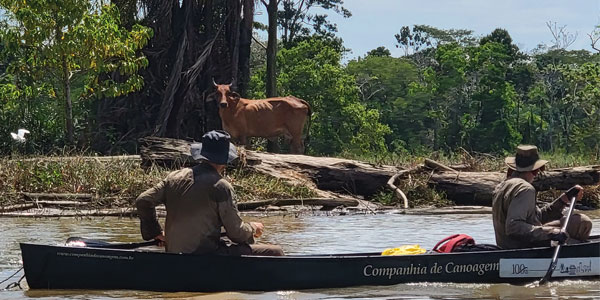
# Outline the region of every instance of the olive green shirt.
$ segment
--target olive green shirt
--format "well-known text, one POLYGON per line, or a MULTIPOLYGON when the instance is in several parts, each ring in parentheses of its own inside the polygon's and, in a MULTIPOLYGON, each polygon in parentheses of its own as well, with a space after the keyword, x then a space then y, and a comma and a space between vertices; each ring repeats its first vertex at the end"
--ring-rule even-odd
POLYGON ((254 242, 253 235, 255 229, 248 223, 242 221, 233 198, 233 188, 211 165, 204 163, 191 168, 187 168, 170 173, 166 178, 140 195, 136 201, 136 205, 140 219, 142 237, 146 240, 152 239, 163 232, 156 215, 155 206, 165 204, 167 214, 165 224, 166 252, 174 253, 192 253, 201 254, 215 252, 219 246, 222 226, 225 228, 228 238, 238 244, 254 242))
POLYGON ((550 245, 550 234, 556 231, 556 227, 542 225, 552 221, 562 218, 562 210, 565 206, 564 202, 558 199, 551 203, 546 205, 540 209, 536 205, 536 191, 534 187, 525 180, 517 177, 511 177, 496 186, 493 196, 492 210, 494 227, 497 245, 502 248, 507 249, 524 248, 550 245))

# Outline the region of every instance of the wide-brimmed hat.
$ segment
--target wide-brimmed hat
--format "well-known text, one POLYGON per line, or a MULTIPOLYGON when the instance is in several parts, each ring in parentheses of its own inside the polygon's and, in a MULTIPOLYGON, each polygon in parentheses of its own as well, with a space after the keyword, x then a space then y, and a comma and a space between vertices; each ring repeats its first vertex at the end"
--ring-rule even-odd
POLYGON ((537 147, 533 145, 519 145, 517 148, 517 152, 515 157, 509 157, 505 158, 505 162, 508 167, 512 169, 520 172, 537 170, 545 165, 549 161, 539 159, 539 156, 537 147))
POLYGON ((224 165, 234 160, 238 157, 236 147, 230 142, 231 138, 227 132, 220 130, 214 130, 204 134, 202 138, 202 143, 195 143, 191 145, 191 154, 194 160, 207 160, 214 163, 224 165))

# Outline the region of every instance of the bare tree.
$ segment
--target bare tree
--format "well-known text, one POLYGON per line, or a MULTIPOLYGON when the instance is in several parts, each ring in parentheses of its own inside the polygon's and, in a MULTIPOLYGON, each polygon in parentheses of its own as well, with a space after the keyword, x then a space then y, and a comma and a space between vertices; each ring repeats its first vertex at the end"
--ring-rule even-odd
POLYGON ((578 34, 577 32, 571 33, 566 30, 567 25, 561 26, 558 25, 557 22, 548 21, 546 24, 551 33, 553 37, 553 44, 552 49, 565 49, 574 43, 577 38, 578 34))
POLYGON ((600 39, 600 26, 597 27, 597 28, 590 33, 588 35, 590 39, 591 43, 591 47, 595 50, 599 52, 600 52, 600 46, 598 46, 596 45, 600 39))

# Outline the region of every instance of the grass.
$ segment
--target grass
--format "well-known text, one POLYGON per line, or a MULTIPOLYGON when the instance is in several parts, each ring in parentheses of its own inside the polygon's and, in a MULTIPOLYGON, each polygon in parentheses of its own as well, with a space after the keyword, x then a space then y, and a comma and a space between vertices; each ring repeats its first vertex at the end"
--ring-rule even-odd
MULTIPOLYGON (((469 171, 498 171, 507 169, 504 163, 505 155, 470 152, 462 149, 455 152, 449 153, 438 152, 436 151, 425 154, 402 154, 390 153, 383 155, 379 154, 367 155, 358 155, 350 153, 343 153, 340 157, 363 161, 378 165, 391 165, 404 168, 409 168, 422 163, 427 158, 432 159, 436 161, 449 166, 456 165, 469 165, 469 171)), ((600 160, 591 156, 582 155, 567 154, 560 152, 554 153, 541 153, 540 158, 550 161, 548 165, 550 169, 590 165, 600 165, 600 160)))
POLYGON ((287 198, 292 199, 309 198, 316 197, 316 193, 308 187, 299 185, 295 186, 287 184, 283 180, 239 168, 227 172, 226 176, 234 187, 236 194, 236 200, 240 202, 249 201, 269 199, 280 199, 287 198))
POLYGON ((8 204, 19 201, 19 192, 58 193, 87 193, 96 195, 100 198, 115 197, 117 201, 122 200, 130 202, 140 193, 160 180, 168 171, 157 168, 142 169, 138 161, 124 159, 114 160, 108 162, 81 156, 77 156, 64 159, 57 157, 50 158, 44 157, 22 159, 0 159, 0 204, 8 204))
MULTIPOLYGON (((96 195, 100 199, 105 198, 115 199, 107 206, 131 206, 138 195, 164 178, 171 171, 160 167, 141 168, 139 160, 125 159, 118 159, 107 161, 79 155, 66 157, 34 157, 0 158, 0 205, 8 205, 20 202, 20 192, 58 193, 88 193, 96 195)), ((279 179, 240 168, 231 168, 226 171, 226 178, 234 185, 236 193, 235 199, 239 202, 280 198, 309 198, 317 196, 308 186, 293 186, 279 179)), ((428 187, 428 174, 421 175, 415 174, 408 180, 401 180, 399 188, 408 196, 410 207, 435 206, 447 206, 453 204, 442 194, 428 187)), ((484 154, 472 154, 465 151, 449 154, 431 153, 427 157, 449 166, 460 164, 468 166, 470 171, 494 171, 505 170, 503 157, 484 154)), ((404 168, 410 168, 422 163, 425 157, 412 155, 364 156, 353 156, 346 154, 345 157, 377 164, 395 165, 404 168)), ((549 160, 552 168, 599 164, 600 162, 583 156, 543 153, 542 158, 549 160)), ((585 188, 584 204, 594 207, 600 207, 600 186, 585 188)), ((370 200, 387 205, 396 205, 398 201, 390 190, 383 190, 373 196, 370 200)), ((560 194, 559 190, 540 193, 542 199, 552 199, 560 194)))
MULTIPOLYGON (((20 192, 55 193, 86 193, 93 194, 100 198, 108 198, 115 199, 110 206, 130 206, 138 195, 164 178, 171 170, 154 166, 149 168, 141 168, 139 160, 125 159, 118 159, 106 161, 83 156, 73 156, 68 158, 54 157, 20 158, 16 159, 0 159, 0 205, 8 205, 20 202, 20 192)), ((245 201, 278 198, 307 198, 316 196, 313 190, 303 186, 291 186, 282 181, 264 175, 238 169, 227 170, 226 177, 236 188, 236 200, 241 202, 245 201)))

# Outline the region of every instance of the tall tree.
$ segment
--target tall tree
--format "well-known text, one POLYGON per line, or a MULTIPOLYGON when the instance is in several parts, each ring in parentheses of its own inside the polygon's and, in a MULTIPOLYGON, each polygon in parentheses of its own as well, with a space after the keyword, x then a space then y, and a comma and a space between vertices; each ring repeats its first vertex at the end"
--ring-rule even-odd
POLYGON ((268 4, 266 1, 262 0, 263 3, 267 9, 268 17, 268 36, 266 68, 267 69, 266 80, 266 93, 267 97, 277 97, 276 76, 276 68, 277 46, 277 14, 278 10, 279 0, 268 0, 268 4))
POLYGON ((97 110, 100 129, 96 137, 96 149, 110 149, 111 145, 105 145, 110 136, 116 136, 117 141, 122 140, 119 146, 131 151, 135 151, 135 143, 126 142, 142 136, 151 135, 199 140, 204 132, 222 127, 213 95, 214 89, 213 80, 219 83, 233 83, 233 88, 243 95, 247 88, 250 72, 249 67, 250 49, 255 2, 251 0, 202 1, 190 0, 140 0, 138 4, 140 23, 152 28, 155 34, 143 51, 148 57, 150 67, 142 73, 147 89, 127 97, 122 97, 109 103, 99 103, 97 110))
POLYGON ((375 48, 367 53, 367 57, 368 56, 388 57, 392 55, 391 54, 390 50, 382 46, 375 48))
MULTIPOLYGON (((343 152, 362 153, 383 153, 387 150, 383 139, 389 132, 389 128, 379 122, 379 113, 374 109, 368 109, 360 100, 354 77, 346 73, 341 65, 341 51, 324 39, 315 37, 300 42, 295 46, 289 49, 283 49, 279 52, 278 59, 279 71, 278 84, 281 88, 282 93, 294 95, 309 102, 313 111, 313 115, 310 127, 310 142, 306 152, 318 154, 338 154, 343 152)), ((261 89, 265 69, 263 68, 253 75, 253 84, 256 88, 253 95, 259 97, 263 96, 261 89)))
POLYGON ((5 50, 18 52, 9 69, 14 76, 29 76, 31 86, 16 86, 16 90, 31 89, 49 89, 52 98, 62 99, 64 110, 65 135, 67 143, 74 144, 75 119, 73 111, 74 98, 79 101, 103 97, 118 97, 141 89, 143 82, 137 72, 148 64, 146 58, 138 54, 138 50, 146 44, 152 33, 147 27, 134 26, 130 32, 120 26, 119 15, 114 6, 103 6, 94 11, 87 0, 63 0, 50 2, 40 1, 15 1, 1 0, 0 4, 9 14, 10 22, 6 26, 2 38, 5 43, 9 45, 5 50), (113 73, 119 74, 119 80, 108 79, 106 75, 113 73), (74 90, 74 82, 84 85, 83 90, 74 90))
POLYGON ((346 18, 351 17, 351 12, 343 7, 344 0, 281 0, 283 5, 278 15, 279 20, 279 24, 282 29, 282 33, 281 37, 284 47, 288 47, 300 37, 310 36, 311 32, 321 36, 334 37, 334 33, 337 32, 337 26, 327 20, 327 14, 313 13, 313 11, 321 9, 324 10, 332 10, 346 18))
POLYGON ((478 83, 479 87, 473 96, 473 100, 477 102, 477 123, 473 131, 479 142, 471 144, 475 150, 489 152, 499 152, 512 149, 521 141, 521 136, 514 126, 515 122, 510 120, 519 117, 514 114, 517 98, 517 94, 513 84, 507 80, 509 69, 514 63, 517 58, 518 48, 512 44, 512 39, 506 30, 496 29, 489 35, 481 39, 480 44, 471 54, 473 66, 479 77, 478 83))
POLYGON ((429 124, 426 114, 427 110, 423 108, 424 103, 418 95, 409 95, 410 83, 418 80, 418 69, 410 60, 403 58, 395 58, 385 54, 381 47, 370 52, 375 54, 349 62, 346 68, 347 72, 355 77, 361 101, 368 109, 374 109, 379 112, 381 123, 390 127, 391 131, 386 137, 386 143, 389 149, 395 151, 413 150, 413 145, 417 148, 422 144, 429 124), (384 54, 379 56, 379 52, 384 54))

